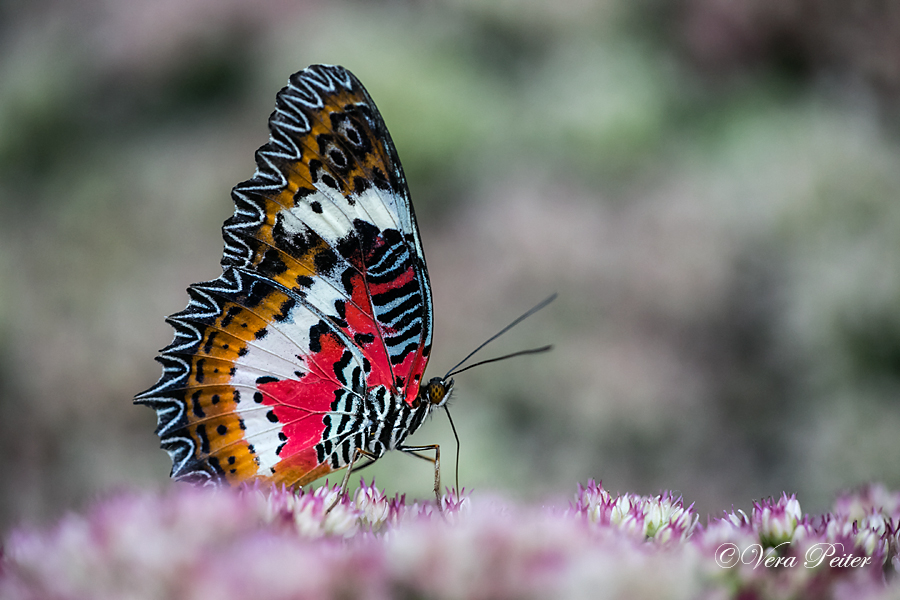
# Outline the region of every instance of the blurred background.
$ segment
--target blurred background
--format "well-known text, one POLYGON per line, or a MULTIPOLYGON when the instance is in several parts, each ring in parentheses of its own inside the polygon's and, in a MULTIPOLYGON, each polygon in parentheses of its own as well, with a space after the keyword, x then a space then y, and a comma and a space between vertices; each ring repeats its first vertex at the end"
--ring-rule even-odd
MULTIPOLYGON (((47 520, 119 489, 167 487, 170 464, 154 433, 155 414, 130 400, 160 376, 154 356, 173 336, 163 317, 185 307, 187 285, 219 275, 222 221, 232 213, 229 189, 254 173, 253 152, 267 140, 266 120, 288 75, 314 62, 343 64, 363 81, 384 114, 410 181, 434 289, 435 347, 428 376, 441 375, 483 340, 553 291, 559 300, 493 344, 484 357, 552 342, 554 352, 483 367, 458 376, 452 411, 462 443, 460 483, 481 493, 495 490, 523 500, 569 499, 578 483, 596 477, 611 491, 649 494, 672 488, 705 513, 749 506, 752 499, 796 491, 806 512, 825 511, 837 490, 875 479, 900 488, 900 138, 900 5, 889 2, 829 0, 441 0, 437 1, 5 0, 0 2, 0 405, 0 527, 47 520)), ((427 499, 432 482, 429 464, 395 453, 364 473, 389 491, 427 499)), ((447 421, 440 413, 413 440, 445 447, 444 483, 452 484, 454 446, 447 421)))

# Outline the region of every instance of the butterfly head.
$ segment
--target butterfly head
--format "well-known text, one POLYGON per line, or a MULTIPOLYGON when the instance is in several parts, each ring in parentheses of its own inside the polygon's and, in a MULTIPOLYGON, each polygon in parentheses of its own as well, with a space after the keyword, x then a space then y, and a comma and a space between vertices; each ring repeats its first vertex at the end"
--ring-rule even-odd
POLYGON ((426 402, 435 408, 441 407, 445 406, 454 386, 454 380, 451 378, 447 379, 439 377, 434 377, 428 383, 420 388, 418 400, 421 402, 426 402))

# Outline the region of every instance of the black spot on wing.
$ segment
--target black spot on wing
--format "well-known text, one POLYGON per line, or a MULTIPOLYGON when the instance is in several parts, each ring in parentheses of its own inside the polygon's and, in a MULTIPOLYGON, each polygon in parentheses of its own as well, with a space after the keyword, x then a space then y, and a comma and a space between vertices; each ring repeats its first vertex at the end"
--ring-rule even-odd
POLYGON ((220 325, 224 328, 227 328, 231 323, 235 317, 241 313, 243 309, 238 306, 231 306, 226 310, 220 325))
POLYGON ((221 466, 220 462, 218 458, 214 456, 210 456, 207 460, 210 466, 220 475, 224 474, 224 471, 221 466))
POLYGON ((243 295, 238 298, 248 307, 253 308, 259 306, 264 302, 271 291, 271 285, 265 280, 253 278, 243 295))
POLYGON ((208 454, 210 450, 210 445, 208 436, 206 430, 206 424, 200 424, 196 426, 195 431, 196 435, 200 442, 200 448, 202 453, 208 454))
POLYGON ((311 159, 308 163, 309 174, 310 176, 310 180, 313 184, 318 183, 319 177, 319 172, 322 166, 322 162, 316 159, 311 159))
POLYGON ((343 178, 348 172, 351 165, 347 157, 332 134, 325 133, 317 136, 316 140, 318 147, 319 155, 324 157, 336 174, 343 178))
POLYGON ((293 197, 294 204, 297 205, 304 201, 307 196, 313 195, 318 192, 313 188, 300 187, 295 193, 293 197))
POLYGON ((347 268, 342 272, 340 277, 343 288, 345 293, 348 297, 352 297, 353 290, 354 284, 354 277, 356 273, 353 269, 347 268))
POLYGON ((287 271, 287 267, 278 251, 272 248, 268 248, 264 253, 261 261, 257 266, 257 271, 262 275, 270 278, 274 278, 287 271))
POLYGON ((195 416, 201 419, 205 417, 205 412, 204 412, 200 403, 200 398, 202 394, 202 390, 198 390, 193 393, 191 397, 192 407, 192 411, 195 416))
POLYGON ((209 354, 214 346, 215 339, 218 334, 218 331, 212 330, 208 335, 205 343, 203 347, 203 353, 209 354))
POLYGON ((288 227, 285 223, 287 217, 282 213, 276 214, 276 221, 272 229, 272 237, 275 246, 292 257, 304 257, 311 247, 311 239, 315 236, 305 227, 298 231, 293 227, 288 227))
POLYGON ((350 105, 346 107, 344 112, 337 112, 330 114, 332 129, 346 142, 346 146, 358 159, 362 159, 373 150, 373 146, 369 137, 354 114, 360 112, 357 106, 350 105))
POLYGON ((326 323, 320 320, 310 327, 309 342, 309 348, 312 353, 316 353, 321 352, 322 349, 321 338, 332 333, 330 329, 326 323))
POLYGON ((370 344, 375 341, 375 335, 368 333, 358 333, 354 335, 354 340, 358 346, 364 346, 370 344))
POLYGON ((315 254, 314 263, 314 267, 317 273, 331 274, 339 259, 336 253, 331 248, 325 247, 315 254))
POLYGON ((371 187, 371 183, 365 177, 356 176, 353 180, 353 191, 356 195, 360 195, 364 193, 371 187))
POLYGON ((358 218, 353 221, 355 235, 347 239, 343 240, 339 243, 338 250, 342 256, 352 256, 357 255, 361 251, 364 258, 367 260, 383 231, 370 222, 358 218))
POLYGON ((280 312, 273 315, 274 320, 280 322, 286 321, 289 317, 291 312, 296 305, 296 301, 293 297, 288 297, 281 305, 280 312))
POLYGON ((387 192, 391 192, 392 188, 391 183, 380 168, 377 167, 373 169, 372 176, 372 183, 380 190, 387 192))
POLYGON ((338 191, 341 191, 341 188, 337 181, 331 174, 327 173, 322 173, 321 178, 322 183, 329 187, 338 191))

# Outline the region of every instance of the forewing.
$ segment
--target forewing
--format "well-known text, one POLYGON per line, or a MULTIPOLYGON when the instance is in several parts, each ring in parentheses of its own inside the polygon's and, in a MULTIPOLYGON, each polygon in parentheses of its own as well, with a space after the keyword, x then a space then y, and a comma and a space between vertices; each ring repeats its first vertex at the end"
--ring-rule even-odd
POLYGON ((431 345, 431 292, 416 222, 402 168, 387 129, 368 93, 354 76, 341 67, 315 65, 293 76, 276 98, 276 110, 270 118, 271 141, 257 152, 258 170, 253 179, 234 187, 235 212, 223 228, 226 245, 223 265, 249 268, 302 295, 309 295, 322 313, 347 322, 347 332, 375 365, 370 385, 384 384, 397 390, 410 403, 415 398, 431 345))

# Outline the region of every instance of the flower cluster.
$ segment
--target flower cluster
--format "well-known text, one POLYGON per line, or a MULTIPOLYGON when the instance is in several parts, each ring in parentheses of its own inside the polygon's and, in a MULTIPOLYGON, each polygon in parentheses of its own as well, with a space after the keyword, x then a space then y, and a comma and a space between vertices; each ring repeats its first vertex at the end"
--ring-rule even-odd
POLYGON ((404 496, 389 498, 373 485, 362 484, 352 497, 338 497, 338 487, 326 486, 307 492, 249 486, 234 490, 177 486, 165 494, 126 494, 100 501, 84 515, 68 515, 49 530, 18 529, 5 539, 0 564, 0 598, 365 598, 638 597, 673 598, 733 596, 763 598, 812 597, 880 598, 900 594, 898 542, 900 495, 874 485, 839 498, 831 513, 814 518, 803 513, 794 495, 754 503, 749 515, 737 510, 701 525, 693 508, 668 492, 656 496, 614 495, 593 481, 580 488, 568 509, 519 505, 497 498, 447 493, 439 507, 432 502, 407 502, 404 496))
POLYGON ((586 517, 590 522, 600 526, 611 526, 631 534, 641 539, 650 539, 660 542, 667 542, 673 539, 681 541, 688 538, 696 525, 698 517, 693 511, 693 505, 684 508, 683 499, 668 492, 652 497, 641 496, 630 494, 614 497, 591 479, 586 487, 580 486, 571 512, 586 517))

